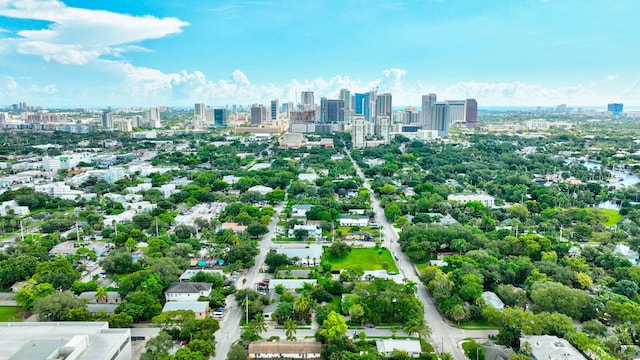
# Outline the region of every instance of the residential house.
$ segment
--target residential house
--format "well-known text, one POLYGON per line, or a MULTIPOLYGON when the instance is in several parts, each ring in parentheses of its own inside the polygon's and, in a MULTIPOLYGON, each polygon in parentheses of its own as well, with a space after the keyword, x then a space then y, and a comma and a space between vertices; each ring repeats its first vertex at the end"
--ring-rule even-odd
POLYGON ((634 265, 640 264, 640 256, 638 252, 631 249, 628 245, 620 243, 617 243, 613 251, 614 254, 619 255, 626 258, 627 259, 634 265))
POLYGON ((322 230, 319 225, 309 224, 297 224, 291 229, 289 229, 288 236, 290 238, 294 238, 296 230, 300 230, 301 229, 307 231, 307 237, 309 238, 320 239, 322 238, 322 230))
POLYGON ((369 218, 366 216, 358 216, 344 215, 340 215, 339 222, 341 227, 342 226, 356 226, 365 227, 369 225, 369 218))
POLYGON ((202 272, 210 274, 218 274, 224 276, 224 272, 222 270, 216 269, 188 269, 184 271, 184 273, 180 276, 179 280, 182 282, 183 281, 187 281, 197 274, 197 273, 202 272))
POLYGON ((366 270, 368 271, 364 271, 364 273, 361 279, 363 281, 371 281, 377 278, 382 279, 389 279, 389 276, 386 270, 366 270))
POLYGON ((193 302, 198 301, 200 297, 209 297, 212 289, 212 284, 201 282, 178 282, 172 284, 165 292, 165 297, 167 301, 179 301, 184 302, 189 301, 193 302))
POLYGON ((269 281, 268 288, 270 290, 274 290, 277 285, 283 285, 287 290, 291 290, 298 289, 302 288, 304 283, 308 283, 314 285, 318 284, 316 279, 273 279, 269 281))
POLYGON ((512 349, 506 346, 502 345, 495 344, 489 340, 482 344, 485 350, 485 355, 484 360, 509 360, 514 353, 512 349))
POLYGON ((208 316, 209 312, 209 302, 205 301, 169 301, 165 303, 162 312, 182 310, 189 310, 194 312, 196 320, 203 320, 208 316))
POLYGON ((108 315, 111 315, 115 313, 115 309, 120 305, 118 304, 117 304, 95 303, 87 303, 85 306, 88 311, 92 314, 95 315, 102 312, 108 315))
POLYGON ((303 266, 319 266, 322 257, 323 251, 323 246, 316 244, 312 244, 307 247, 289 248, 275 248, 276 253, 286 255, 290 259, 299 259, 296 261, 296 265, 303 266))
POLYGON ((493 292, 488 291, 484 291, 481 296, 487 305, 490 305, 499 310, 503 309, 505 305, 501 299, 493 292))
POLYGON ((118 292, 110 291, 106 291, 107 297, 103 299, 98 299, 96 296, 97 291, 86 291, 88 292, 83 292, 77 296, 79 300, 83 300, 87 303, 102 304, 120 304, 121 298, 118 292))
POLYGON ((0 206, 0 216, 8 216, 9 214, 13 214, 18 216, 22 216, 29 215, 30 211, 28 206, 21 206, 14 200, 2 202, 0 206))
POLYGON ((402 351, 407 353, 409 357, 413 357, 415 358, 419 357, 421 353, 421 348, 419 340, 410 340, 384 339, 382 340, 377 340, 376 345, 378 353, 386 357, 391 357, 394 351, 402 351))
POLYGON ((273 188, 261 185, 256 185, 254 186, 249 188, 247 191, 254 191, 259 193, 263 196, 273 191, 273 188))
POLYGON ((290 359, 320 359, 321 357, 322 344, 319 342, 279 342, 257 341, 255 342, 251 342, 248 347, 248 359, 253 360, 290 359))
POLYGON ((495 197, 485 194, 474 194, 468 195, 456 194, 452 194, 448 196, 448 200, 453 201, 459 202, 465 204, 472 201, 476 201, 480 202, 485 206, 489 208, 495 208, 495 197))
POLYGON ((586 360, 586 358, 566 340, 556 336, 546 335, 532 335, 523 337, 519 340, 521 345, 527 342, 531 345, 531 352, 533 360, 564 360, 568 359, 577 360, 586 360))
POLYGON ((301 205, 294 205, 292 206, 292 210, 291 217, 306 217, 306 213, 314 206, 309 204, 308 204, 305 204, 301 205))

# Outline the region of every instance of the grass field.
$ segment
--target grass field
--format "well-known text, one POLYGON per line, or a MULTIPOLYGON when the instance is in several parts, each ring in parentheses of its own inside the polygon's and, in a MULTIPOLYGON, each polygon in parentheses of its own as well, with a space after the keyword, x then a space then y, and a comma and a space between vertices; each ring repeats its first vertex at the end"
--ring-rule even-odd
POLYGON ((347 266, 352 264, 361 266, 363 270, 383 270, 382 264, 386 262, 389 266, 387 271, 394 272, 398 272, 397 268, 390 252, 388 249, 382 249, 380 255, 377 248, 353 248, 347 257, 338 259, 334 258, 327 252, 323 255, 323 259, 331 264, 333 271, 342 270, 347 266))
POLYGON ((21 309, 20 307, 16 306, 0 306, 0 322, 9 322, 22 321, 23 319, 22 317, 18 315, 18 313, 21 309))
POLYGON ((621 220, 621 216, 618 210, 608 209, 599 209, 600 212, 607 216, 607 221, 603 223, 606 226, 612 227, 616 224, 621 220))

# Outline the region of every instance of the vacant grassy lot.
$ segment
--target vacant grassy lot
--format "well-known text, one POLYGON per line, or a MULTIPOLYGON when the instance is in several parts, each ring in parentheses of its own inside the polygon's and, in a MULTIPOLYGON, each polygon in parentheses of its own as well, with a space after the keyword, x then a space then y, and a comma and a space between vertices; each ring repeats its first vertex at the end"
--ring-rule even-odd
POLYGON ((0 306, 0 322, 9 322, 22 321, 23 319, 22 317, 18 315, 18 313, 21 309, 20 307, 16 306, 0 306))
POLYGON ((603 223, 606 226, 612 227, 621 220, 621 216, 618 210, 608 209, 599 209, 597 210, 607 216, 607 221, 603 223))
POLYGON ((329 253, 325 251, 323 259, 332 265, 332 270, 334 271, 341 270, 347 266, 352 264, 361 266, 363 270, 382 270, 383 268, 382 263, 388 263, 388 272, 398 272, 397 268, 390 252, 388 249, 382 249, 380 253, 378 249, 374 248, 354 248, 347 257, 339 259, 332 257, 329 253))

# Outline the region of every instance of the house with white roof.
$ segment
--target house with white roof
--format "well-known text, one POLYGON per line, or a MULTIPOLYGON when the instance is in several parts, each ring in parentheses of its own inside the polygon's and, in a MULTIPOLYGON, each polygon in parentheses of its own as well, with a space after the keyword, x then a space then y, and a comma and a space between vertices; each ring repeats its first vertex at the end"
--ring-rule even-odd
POLYGON ((566 340, 556 336, 546 335, 532 335, 520 338, 520 343, 521 345, 527 342, 531 345, 531 352, 533 360, 564 360, 568 359, 575 360, 586 360, 586 358, 566 340))
POLYGON ((296 264, 302 266, 319 266, 322 257, 323 251, 323 246, 316 244, 312 244, 307 247, 285 248, 276 248, 275 251, 278 254, 282 254, 286 255, 290 259, 298 258, 296 264))
POLYGON ((476 201, 480 202, 484 205, 489 208, 495 208, 495 197, 485 194, 472 194, 468 195, 456 194, 450 194, 447 199, 450 201, 461 202, 459 203, 465 204, 472 201, 476 201))
POLYGON ((259 193, 263 196, 273 191, 273 188, 261 185, 256 185, 254 186, 249 188, 247 191, 254 191, 259 193))
POLYGON ((297 224, 291 229, 289 229, 288 235, 289 239, 295 237, 295 231, 300 229, 303 230, 307 231, 308 235, 307 236, 308 238, 321 239, 322 237, 322 230, 319 225, 305 224, 297 224))
POLYGON ((13 200, 3 202, 0 206, 0 216, 6 216, 12 213, 19 216, 24 216, 30 213, 28 206, 23 206, 19 205, 17 201, 13 200))
POLYGON ((386 357, 390 357, 393 356, 394 351, 402 351, 407 353, 409 357, 418 358, 422 352, 419 340, 413 340, 407 339, 403 340, 397 339, 384 339, 376 341, 376 346, 378 353, 386 357))
POLYGON ((639 252, 632 250, 628 245, 620 243, 617 243, 613 251, 614 254, 619 255, 626 258, 627 259, 634 265, 640 264, 640 256, 639 252))
POLYGON ((484 291, 481 296, 487 305, 490 305, 499 310, 503 309, 505 305, 501 299, 493 292, 488 291, 484 291))
POLYGON ((187 281, 197 274, 197 273, 202 272, 209 274, 218 274, 224 276, 224 272, 222 270, 216 269, 188 269, 180 276, 179 280, 182 282, 183 281, 187 281))
POLYGON ((365 227, 369 225, 369 217, 365 216, 340 215, 339 222, 341 227, 342 226, 356 226, 365 227))
POLYGON ((302 288, 304 283, 308 283, 314 286, 318 283, 316 279, 273 279, 269 281, 268 288, 270 290, 274 290, 277 285, 283 285, 287 290, 291 290, 298 289, 302 288))
POLYGON ((300 205, 294 205, 292 206, 292 210, 291 217, 306 217, 306 213, 313 207, 313 205, 307 204, 304 204, 300 205))

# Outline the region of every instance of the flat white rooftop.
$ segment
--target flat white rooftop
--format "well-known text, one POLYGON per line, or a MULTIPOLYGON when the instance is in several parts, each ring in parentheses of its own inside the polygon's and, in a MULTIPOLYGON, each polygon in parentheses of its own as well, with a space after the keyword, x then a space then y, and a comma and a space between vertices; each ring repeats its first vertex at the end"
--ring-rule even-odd
POLYGON ((128 360, 132 359, 132 354, 129 329, 109 329, 107 322, 25 322, 23 323, 0 323, 0 360, 27 360, 55 358, 72 354, 74 359, 81 360, 128 360))

